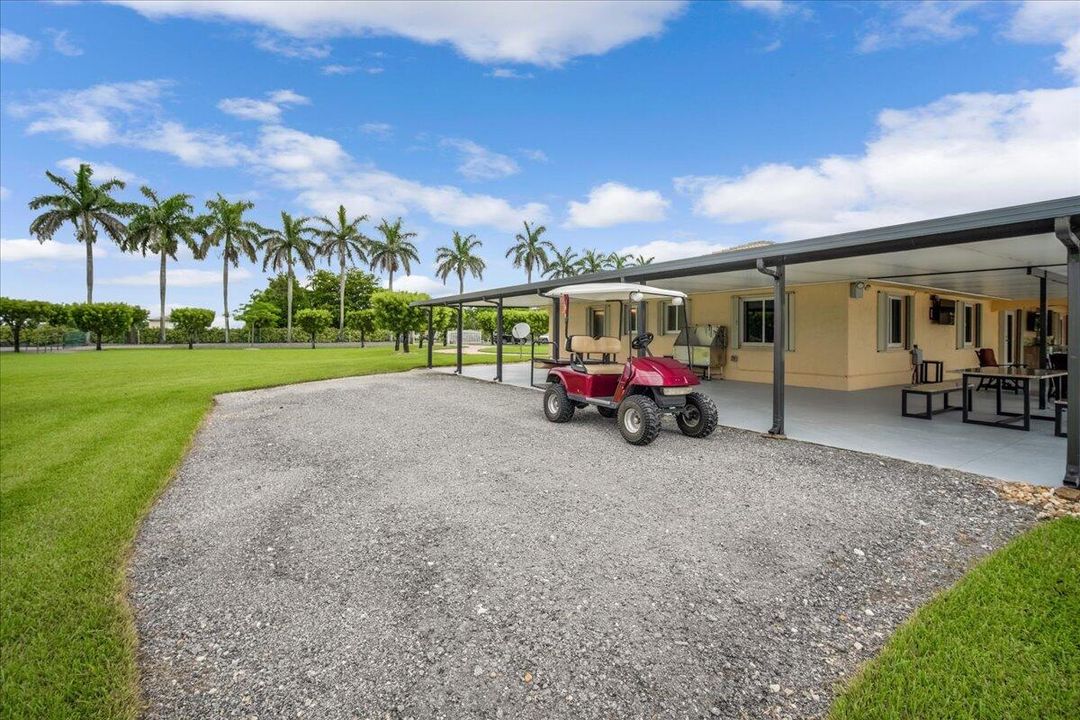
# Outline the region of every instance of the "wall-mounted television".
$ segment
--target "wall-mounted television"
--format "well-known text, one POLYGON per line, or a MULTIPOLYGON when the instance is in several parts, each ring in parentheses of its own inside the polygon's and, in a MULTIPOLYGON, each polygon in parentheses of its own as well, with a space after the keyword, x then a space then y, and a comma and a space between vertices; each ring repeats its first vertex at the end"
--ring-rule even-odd
POLYGON ((956 300, 944 299, 934 296, 931 298, 930 315, 930 319, 932 323, 943 325, 955 325, 956 300))

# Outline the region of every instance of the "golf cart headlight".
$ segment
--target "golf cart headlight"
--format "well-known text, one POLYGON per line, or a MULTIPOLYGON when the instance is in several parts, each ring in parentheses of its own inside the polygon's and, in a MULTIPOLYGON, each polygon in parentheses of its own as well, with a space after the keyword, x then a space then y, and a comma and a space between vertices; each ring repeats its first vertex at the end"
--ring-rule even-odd
POLYGON ((632 302, 636 303, 640 303, 643 298, 643 294, 639 291, 635 291, 630 294, 629 298, 632 302))
POLYGON ((661 392, 665 395, 670 396, 681 396, 690 394, 692 388, 688 386, 686 387, 671 387, 661 388, 661 392))

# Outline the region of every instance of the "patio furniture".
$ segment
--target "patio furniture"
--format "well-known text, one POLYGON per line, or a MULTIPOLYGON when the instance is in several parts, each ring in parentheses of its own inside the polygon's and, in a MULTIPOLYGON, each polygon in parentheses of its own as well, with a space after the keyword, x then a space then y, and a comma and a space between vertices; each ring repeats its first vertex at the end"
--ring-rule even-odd
POLYGON ((985 420, 973 418, 969 407, 965 404, 963 410, 963 422, 990 426, 1029 431, 1031 419, 1052 421, 1055 417, 1046 415, 1031 415, 1031 405, 1030 386, 1032 381, 1039 383, 1066 375, 1065 371, 1014 366, 1001 366, 997 367, 973 368, 952 371, 962 374, 962 386, 966 392, 972 379, 979 381, 981 387, 984 378, 992 381, 989 386, 996 389, 996 420, 985 420), (1005 411, 1002 406, 1002 388, 1016 386, 1023 398, 1023 413, 1005 411))
POLYGON ((934 415, 950 411, 970 408, 972 397, 972 387, 966 387, 962 388, 954 382, 938 382, 934 383, 914 385, 902 388, 901 408, 903 417, 907 417, 931 420, 934 415), (908 410, 908 395, 919 395, 925 397, 925 411, 913 413, 908 410), (962 406, 950 405, 949 394, 956 392, 962 392, 962 406), (943 407, 936 410, 932 409, 932 398, 938 395, 943 396, 943 407))
POLYGON ((679 334, 674 343, 671 357, 687 365, 704 380, 711 380, 712 352, 713 347, 717 345, 719 337, 718 327, 711 325, 694 325, 685 327, 679 334))
POLYGON ((1064 414, 1067 410, 1068 406, 1067 400, 1056 400, 1054 404, 1054 421, 1055 425, 1054 434, 1058 437, 1067 437, 1067 433, 1064 431, 1063 426, 1064 414))
MULTIPOLYGON (((1010 366, 1002 366, 997 362, 995 351, 991 348, 980 348, 975 351, 978 363, 980 369, 989 368, 1012 367, 1010 366)), ((1003 383, 1005 384, 1005 389, 1010 389, 1014 394, 1019 391, 1019 386, 1014 382, 1006 380, 1000 377, 985 377, 980 379, 977 390, 992 389, 1003 383)))
MULTIPOLYGON (((1067 398, 1067 390, 1068 376, 1066 375, 1052 380, 1049 388, 1048 397, 1057 400, 1061 400, 1067 398)), ((1063 352, 1048 353, 1047 360, 1047 367, 1054 370, 1067 371, 1067 353, 1063 352)))
POLYGON ((919 384, 925 384, 929 383, 934 384, 943 382, 944 365, 943 361, 935 360, 923 360, 914 367, 914 383, 919 384), (929 369, 934 368, 933 378, 931 381, 929 369))

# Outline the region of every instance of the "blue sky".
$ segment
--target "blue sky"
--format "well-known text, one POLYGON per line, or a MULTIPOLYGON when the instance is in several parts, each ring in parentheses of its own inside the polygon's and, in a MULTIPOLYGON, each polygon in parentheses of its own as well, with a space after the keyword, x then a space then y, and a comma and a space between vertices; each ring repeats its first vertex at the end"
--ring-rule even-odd
MULTIPOLYGON (((162 2, 0 4, 0 283, 4 295, 77 302, 85 296, 83 255, 68 229, 44 247, 29 238, 27 199, 49 189, 43 171, 67 172, 81 159, 128 180, 131 200, 144 182, 162 193, 191 192, 198 207, 217 192, 256 202, 255 219, 276 226, 279 212, 330 214, 339 203, 372 219, 401 217, 418 235, 421 263, 397 286, 439 294, 448 290, 434 277, 433 254, 455 229, 480 237, 489 271, 466 287, 496 286, 524 280, 503 256, 523 220, 543 222, 556 246, 647 254, 662 259, 698 254, 753 240, 786 240, 1080 193, 1080 3, 810 3, 806 2, 485 4, 162 2)), ((127 255, 101 238, 94 298, 157 305, 156 260, 127 255)), ((170 266, 169 305, 220 308, 220 261, 183 258, 170 266)), ((262 282, 258 266, 232 273, 234 306, 262 282)))

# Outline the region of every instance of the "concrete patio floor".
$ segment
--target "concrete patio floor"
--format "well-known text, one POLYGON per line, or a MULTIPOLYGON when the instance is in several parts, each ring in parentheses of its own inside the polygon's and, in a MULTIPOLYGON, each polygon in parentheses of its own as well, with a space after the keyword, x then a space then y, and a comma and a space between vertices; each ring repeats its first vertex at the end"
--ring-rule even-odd
MULTIPOLYGON (((789 438, 943 467, 999 479, 1051 486, 1061 485, 1065 467, 1066 439, 1053 436, 1053 422, 1033 420, 1030 432, 962 423, 960 411, 939 414, 930 421, 900 416, 900 387, 844 392, 788 386, 786 390, 785 431, 789 438)), ((717 401, 720 424, 743 429, 765 431, 772 425, 771 385, 723 380, 704 381, 701 387, 717 401)), ((529 363, 504 364, 504 383, 529 387, 529 363)), ((466 365, 463 376, 490 381, 495 377, 495 365, 466 365)), ((994 412, 994 392, 984 391, 974 393, 974 412, 994 412)), ((1007 410, 1020 410, 1022 398, 1006 392, 1003 402, 1007 410)), ((1032 398, 1032 413, 1052 415, 1052 408, 1039 412, 1036 397, 1032 398)), ((911 410, 918 411, 920 398, 911 398, 911 410)), ((537 370, 537 382, 543 382, 543 370, 537 370)), ((939 407, 941 399, 935 397, 934 408, 939 407)), ((453 367, 437 371, 453 373, 453 367)))

